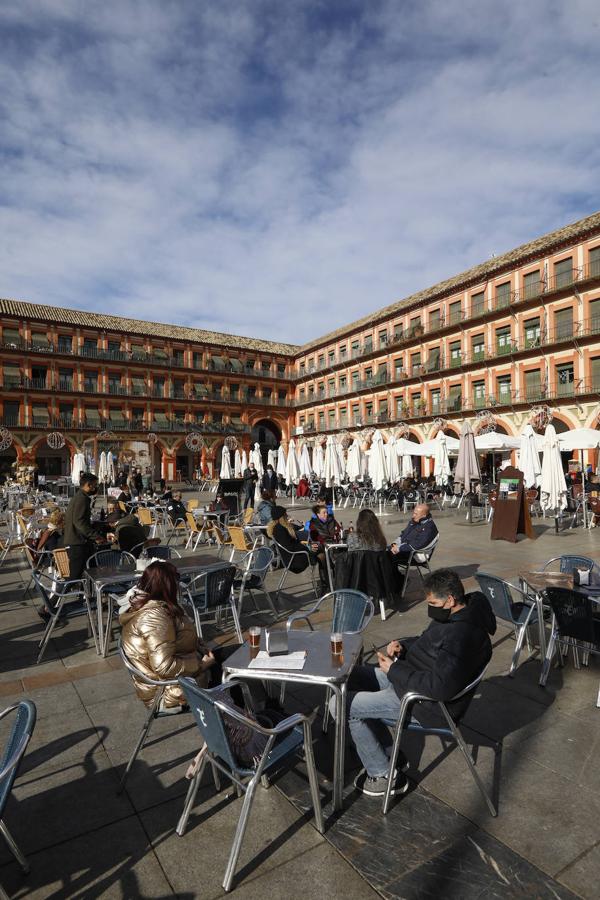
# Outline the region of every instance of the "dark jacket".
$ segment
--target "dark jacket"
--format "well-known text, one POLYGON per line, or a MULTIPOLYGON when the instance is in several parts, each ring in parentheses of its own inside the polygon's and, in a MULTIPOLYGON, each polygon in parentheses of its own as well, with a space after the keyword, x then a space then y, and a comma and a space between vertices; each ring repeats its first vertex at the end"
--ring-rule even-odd
POLYGON ((418 550, 429 545, 434 539, 438 533, 437 526, 429 514, 416 523, 411 520, 402 532, 400 536, 400 543, 409 544, 413 549, 418 550))
POLYGON ((283 562, 286 567, 292 558, 292 564, 289 570, 295 573, 301 573, 306 569, 309 563, 308 556, 306 555, 307 545, 292 537, 287 529, 279 523, 274 526, 273 533, 273 538, 283 549, 279 551, 283 562), (300 551, 306 551, 301 556, 291 557, 290 554, 300 551))
POLYGON ((174 524, 179 520, 186 521, 186 516, 187 510, 182 501, 172 499, 167 505, 167 511, 172 523, 174 524))
POLYGON ((273 520, 273 511, 275 507, 275 503, 265 500, 261 500, 257 507, 254 518, 255 518, 256 524, 262 525, 266 525, 273 520))
POLYGON ((341 532, 341 528, 333 516, 329 516, 324 523, 315 515, 310 520, 310 539, 321 544, 328 543, 338 543, 341 532))
MULTIPOLYGON (((418 637, 399 639, 404 649, 402 657, 389 668, 388 678, 400 698, 407 692, 417 692, 442 701, 448 701, 467 686, 482 670, 489 661, 492 655, 490 636, 496 632, 496 620, 485 594, 478 591, 466 596, 467 604, 463 609, 452 615, 446 623, 431 622, 427 629, 418 637)), ((468 697, 449 705, 450 714, 457 718, 463 714, 470 701, 468 697)))
POLYGON ((265 490, 275 492, 278 487, 278 479, 277 474, 273 471, 271 474, 267 469, 263 475, 261 481, 261 487, 265 490))
POLYGON ((259 476, 256 470, 251 470, 248 466, 243 473, 243 488, 244 492, 247 496, 251 496, 254 492, 255 486, 258 481, 259 476))
POLYGON ((355 549, 346 553, 342 552, 335 557, 335 586, 336 590, 347 588, 361 591, 374 599, 375 603, 379 600, 385 600, 387 606, 392 607, 398 605, 403 585, 403 578, 398 569, 396 558, 385 549, 355 549))
POLYGON ((65 546, 83 546, 89 541, 101 540, 102 536, 91 525, 91 497, 79 489, 71 499, 68 505, 65 515, 64 542, 65 546))
MULTIPOLYGON (((129 514, 120 519, 115 528, 115 534, 119 549, 130 552, 133 548, 146 541, 147 535, 145 528, 140 523, 135 515, 129 514)), ((143 548, 140 547, 136 552, 137 557, 143 548)))

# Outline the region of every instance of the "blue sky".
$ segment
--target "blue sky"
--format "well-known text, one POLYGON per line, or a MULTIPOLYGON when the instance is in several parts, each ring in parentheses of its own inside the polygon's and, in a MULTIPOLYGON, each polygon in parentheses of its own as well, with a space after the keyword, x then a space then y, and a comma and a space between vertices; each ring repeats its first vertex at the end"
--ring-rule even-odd
POLYGON ((524 5, 504 0, 424 0, 420 3, 383 0, 134 0, 4 0, 0 6, 0 234, 0 296, 172 322, 292 342, 308 340, 514 246, 599 209, 598 62, 600 7, 591 0, 529 0, 524 5))

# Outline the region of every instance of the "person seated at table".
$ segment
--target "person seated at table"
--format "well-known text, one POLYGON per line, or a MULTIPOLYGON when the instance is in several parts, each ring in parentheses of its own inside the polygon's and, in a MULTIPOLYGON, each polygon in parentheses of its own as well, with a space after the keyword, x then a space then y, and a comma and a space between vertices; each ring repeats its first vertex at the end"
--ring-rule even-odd
MULTIPOLYGON (((188 619, 179 603, 179 578, 177 570, 170 562, 161 560, 150 564, 145 570, 136 588, 129 591, 120 601, 119 619, 122 629, 122 646, 130 661, 147 676, 153 679, 169 680, 184 676, 193 677, 201 687, 211 687, 221 682, 223 660, 238 647, 211 648, 198 637, 193 622, 188 619)), ((162 713, 179 713, 185 704, 184 696, 178 684, 166 687, 159 708, 162 713)), ((157 688, 132 676, 138 696, 148 708, 153 704, 157 688)))
POLYGON ((387 546, 387 541, 375 512, 368 508, 364 508, 359 513, 357 518, 355 530, 349 531, 347 538, 347 547, 349 552, 357 550, 386 550, 387 546))
POLYGON ((261 499, 254 514, 254 524, 261 525, 267 525, 273 520, 273 512, 275 508, 275 495, 272 491, 263 489, 261 492, 261 499))
POLYGON ((413 509, 411 520, 390 548, 399 563, 405 562, 409 559, 411 550, 420 550, 430 544, 439 532, 431 514, 428 504, 421 503, 416 505, 413 509))
POLYGON ((107 503, 107 515, 105 520, 108 525, 114 526, 125 514, 120 508, 116 500, 112 498, 108 498, 107 503))
MULTIPOLYGON (((478 591, 467 594, 457 573, 450 569, 438 569, 426 577, 424 588, 430 624, 420 636, 392 640, 387 645, 385 652, 378 652, 378 666, 366 665, 356 667, 350 676, 348 686, 348 719, 351 736, 364 768, 354 781, 355 787, 367 796, 380 797, 386 792, 389 761, 385 748, 391 746, 391 738, 387 724, 397 720, 402 697, 408 692, 416 692, 447 703, 474 680, 488 663, 492 655, 491 635, 496 632, 496 620, 486 596, 478 591)), ((429 725, 439 724, 436 709, 420 704, 415 709, 416 720, 429 725)), ((472 697, 466 697, 447 705, 451 715, 457 722, 464 714, 472 697)), ((405 793, 408 788, 407 778, 400 772, 395 781, 392 793, 405 793)), ((398 770, 403 766, 399 756, 398 770)))
POLYGON ((209 511, 213 512, 222 513, 224 514, 230 512, 230 508, 225 502, 222 494, 218 493, 214 501, 209 504, 209 511))
POLYGON ((179 520, 185 522, 186 520, 187 509, 182 501, 182 493, 179 491, 173 493, 172 499, 167 504, 167 511, 172 524, 176 524, 179 520))
POLYGON ((160 544, 160 538, 148 538, 148 529, 141 524, 136 513, 129 513, 121 518, 116 524, 114 530, 116 542, 120 550, 128 552, 133 552, 134 556, 138 557, 144 548, 160 544))
MULTIPOLYGON (((276 505, 273 510, 273 518, 267 527, 267 535, 277 543, 281 549, 280 553, 283 564, 287 567, 291 559, 290 571, 297 574, 305 571, 309 564, 314 565, 319 561, 318 544, 314 543, 310 545, 298 539, 298 529, 288 518, 286 508, 276 505), (303 551, 302 555, 293 557, 290 554, 303 551)), ((320 553, 321 557, 324 563, 324 553, 320 553)))
POLYGON ((54 550, 64 546, 65 512, 59 509, 55 509, 51 514, 47 525, 40 535, 35 547, 35 554, 39 556, 39 563, 44 559, 42 552, 49 553, 54 550))
POLYGON ((296 491, 296 498, 302 498, 310 495, 310 487, 308 479, 305 475, 302 475, 299 480, 296 491))
POLYGON ((124 503, 128 511, 132 508, 133 502, 132 504, 133 499, 131 493, 130 487, 127 481, 122 487, 121 492, 117 498, 117 503, 124 503))
POLYGON ((332 513, 329 512, 327 504, 322 500, 312 507, 313 516, 310 520, 310 536, 312 541, 321 545, 329 543, 338 543, 340 540, 342 529, 332 513))

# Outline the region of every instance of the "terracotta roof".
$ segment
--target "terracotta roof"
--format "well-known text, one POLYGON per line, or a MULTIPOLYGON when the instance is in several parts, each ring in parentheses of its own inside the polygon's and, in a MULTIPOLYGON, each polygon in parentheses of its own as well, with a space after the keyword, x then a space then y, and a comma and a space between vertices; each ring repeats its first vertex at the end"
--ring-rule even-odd
POLYGON ((294 355, 299 349, 297 345, 262 340, 176 325, 170 325, 112 315, 63 308, 17 300, 0 298, 0 315, 18 316, 41 321, 50 321, 72 326, 96 328, 123 333, 131 333, 153 337, 223 346, 289 356, 294 355))
POLYGON ((418 307, 431 300, 448 295, 460 289, 479 284, 499 275, 530 259, 535 259, 546 253, 557 250, 561 245, 568 245, 600 229, 600 212, 590 216, 526 243, 504 254, 477 265, 461 273, 367 315, 353 322, 305 344, 300 349, 300 355, 315 349, 365 326, 385 321, 392 315, 410 307, 418 307))

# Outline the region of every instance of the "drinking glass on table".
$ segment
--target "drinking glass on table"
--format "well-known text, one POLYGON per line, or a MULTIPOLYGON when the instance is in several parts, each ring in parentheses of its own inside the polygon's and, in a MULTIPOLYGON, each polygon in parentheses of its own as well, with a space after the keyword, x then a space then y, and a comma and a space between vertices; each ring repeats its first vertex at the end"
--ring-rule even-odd
POLYGON ((260 646, 260 642, 261 628, 258 626, 252 626, 249 630, 249 639, 250 647, 254 648, 258 648, 260 646))
POLYGON ((331 653, 337 656, 341 655, 343 647, 343 637, 342 633, 335 632, 330 634, 331 653))

